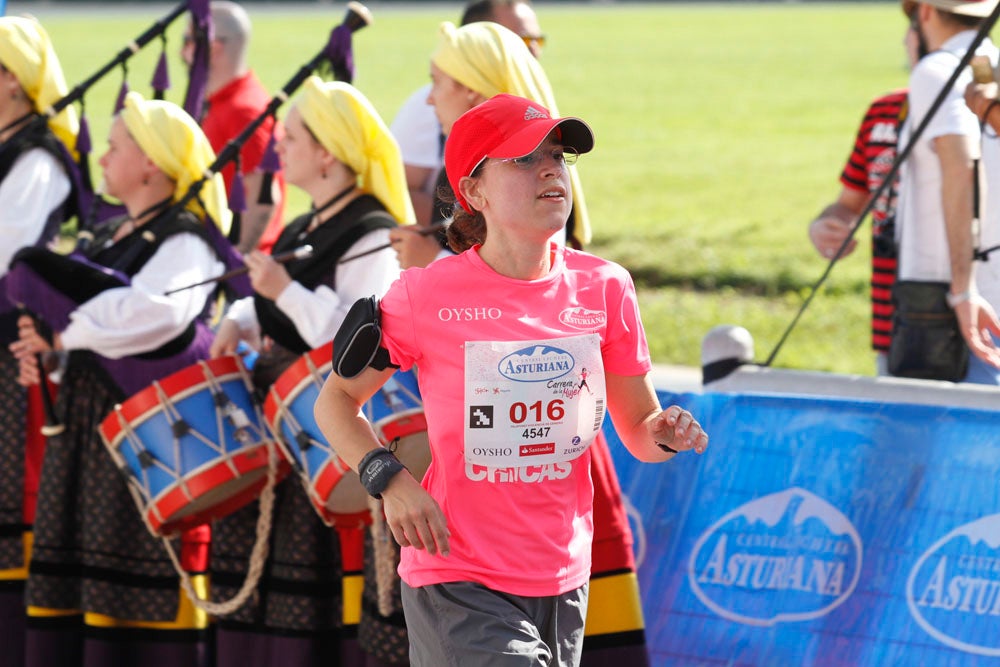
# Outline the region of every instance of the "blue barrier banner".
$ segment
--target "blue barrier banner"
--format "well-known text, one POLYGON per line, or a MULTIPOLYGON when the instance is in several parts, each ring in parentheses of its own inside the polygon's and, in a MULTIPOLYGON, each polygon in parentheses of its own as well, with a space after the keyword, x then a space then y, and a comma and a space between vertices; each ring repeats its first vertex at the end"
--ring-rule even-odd
POLYGON ((606 429, 624 495, 633 508, 639 578, 651 663, 674 667, 717 665, 749 667, 847 666, 971 666, 1000 664, 1000 412, 946 407, 887 404, 830 398, 743 394, 658 394, 663 407, 677 403, 692 411, 711 437, 705 456, 684 452, 663 466, 640 463, 627 452, 608 422, 606 429))

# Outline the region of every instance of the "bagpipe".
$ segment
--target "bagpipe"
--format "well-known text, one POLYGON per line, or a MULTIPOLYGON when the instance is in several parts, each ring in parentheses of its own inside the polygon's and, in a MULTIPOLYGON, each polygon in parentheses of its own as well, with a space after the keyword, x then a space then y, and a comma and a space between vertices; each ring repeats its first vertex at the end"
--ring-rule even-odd
MULTIPOLYGON (((152 80, 153 96, 161 99, 170 84, 167 69, 165 31, 174 21, 186 13, 190 13, 195 46, 184 109, 196 113, 203 106, 207 81, 211 17, 208 0, 190 0, 181 3, 132 40, 107 63, 42 112, 29 118, 21 131, 27 134, 44 132, 47 123, 73 104, 80 103, 80 122, 74 146, 68 146, 57 140, 51 143, 70 180, 71 193, 62 210, 62 222, 76 216, 82 238, 89 238, 86 221, 100 215, 104 218, 122 214, 123 208, 104 199, 94 189, 89 166, 91 139, 84 106, 84 94, 110 72, 120 67, 125 74, 115 110, 119 111, 127 89, 127 62, 157 37, 162 38, 163 48, 152 80)), ((9 283, 23 278, 7 276, 0 280, 0 304, 5 311, 16 304, 16 309, 2 316, 12 324, 22 314, 36 318, 36 329, 47 329, 50 322, 60 322, 64 327, 69 313, 75 306, 103 290, 126 284, 122 277, 97 267, 63 261, 61 256, 41 249, 50 237, 46 230, 41 234, 37 247, 25 251, 26 255, 37 257, 34 267, 42 276, 51 276, 66 289, 54 291, 59 297, 68 296, 69 302, 58 307, 26 285, 35 298, 12 296, 13 304, 5 302, 7 295, 12 293, 9 283), (28 301, 50 305, 47 321, 39 322, 38 309, 30 313, 25 305, 28 301)), ((53 401, 44 381, 41 385, 46 419, 42 434, 51 435, 61 432, 62 426, 54 416, 53 401)), ((0 7, 0 15, 4 14, 5 5, 0 7)), ((9 333, 16 337, 16 327, 9 333)), ((48 284, 43 280, 34 284, 48 284)))
MULTIPOLYGON (((98 431, 123 474, 146 525, 152 534, 163 539, 189 597, 201 608, 214 614, 226 614, 240 607, 256 588, 267 553, 274 485, 290 468, 287 455, 281 455, 265 425, 261 404, 252 397, 252 384, 241 361, 234 356, 191 364, 159 377, 152 385, 135 392, 104 419, 98 431), (168 537, 231 512, 259 496, 261 503, 257 530, 258 538, 250 557, 246 580, 233 600, 213 603, 199 598, 179 562, 168 537)), ((12 300, 26 306, 56 332, 64 329, 76 307, 107 289, 129 285, 129 275, 89 260, 87 243, 99 245, 100 228, 67 256, 38 248, 22 249, 11 263, 7 290, 12 300)), ((203 186, 238 156, 241 147, 315 71, 328 66, 336 78, 349 82, 353 77, 352 33, 373 22, 367 7, 352 1, 341 24, 334 28, 323 48, 297 71, 253 121, 225 145, 203 175, 163 212, 163 219, 177 215, 198 198, 203 186)), ((226 282, 238 296, 253 293, 241 257, 215 224, 204 225, 227 270, 213 280, 226 282)), ((98 357, 98 362, 118 381, 114 368, 117 361, 98 357)), ((292 252, 290 259, 309 251, 292 252)))
MULTIPOLYGON (((12 302, 25 306, 58 332, 68 324, 70 313, 78 306, 106 289, 129 286, 131 280, 124 272, 90 262, 90 252, 102 245, 101 236, 109 236, 119 218, 113 217, 99 222, 91 220, 79 235, 76 248, 67 255, 36 247, 22 249, 14 256, 7 277, 7 295, 12 302)), ((343 22, 334 28, 323 48, 304 64, 270 101, 266 108, 223 148, 201 178, 191 184, 187 191, 162 214, 165 218, 176 216, 198 197, 203 186, 238 156, 241 147, 268 118, 273 118, 278 110, 315 70, 328 65, 335 76, 349 82, 353 77, 352 33, 372 22, 370 11, 358 2, 350 2, 343 22)), ((171 22, 186 11, 191 11, 196 45, 193 69, 197 67, 200 56, 207 58, 211 29, 207 0, 191 0, 178 6, 133 41, 108 63, 52 106, 45 116, 53 115, 80 99, 90 86, 164 31, 171 22)), ((245 272, 242 257, 214 223, 205 226, 210 242, 227 269, 220 279, 231 296, 247 296, 253 292, 245 272)), ((207 69, 201 68, 203 75, 192 76, 184 108, 202 106, 207 69)), ((77 144, 81 156, 89 152, 89 139, 82 121, 80 136, 85 138, 77 144)), ((123 82, 118 109, 127 89, 127 82, 123 82)), ((126 258, 116 263, 117 267, 129 264, 126 258)), ((135 253, 144 251, 143 245, 137 243, 135 253)), ((90 188, 91 195, 96 201, 100 196, 90 188)), ((162 87, 162 75, 153 79, 162 87)), ((156 243, 156 238, 148 238, 147 243, 156 243)))

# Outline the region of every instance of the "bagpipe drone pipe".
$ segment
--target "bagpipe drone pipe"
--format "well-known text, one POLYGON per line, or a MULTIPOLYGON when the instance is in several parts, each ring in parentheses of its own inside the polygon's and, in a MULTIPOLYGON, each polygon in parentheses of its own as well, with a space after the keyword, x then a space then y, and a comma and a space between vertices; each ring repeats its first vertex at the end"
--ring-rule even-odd
MULTIPOLYGON (((70 181, 71 191, 65 202, 50 215, 43 229, 38 229, 37 250, 48 244, 58 235, 60 225, 75 217, 84 238, 88 238, 87 219, 100 215, 102 219, 123 213, 124 208, 101 198, 93 188, 89 165, 90 135, 84 108, 84 96, 92 86, 117 67, 127 73, 127 62, 147 44, 158 37, 163 38, 163 47, 153 80, 153 96, 161 98, 169 83, 165 53, 166 48, 165 31, 171 23, 186 12, 190 13, 196 37, 196 52, 189 79, 186 108, 198 110, 203 104, 207 79, 209 37, 211 30, 208 0, 189 0, 181 3, 134 39, 101 68, 48 107, 30 115, 10 143, 20 142, 24 146, 42 146, 60 161, 70 181), (73 146, 51 136, 47 128, 48 122, 77 102, 80 106, 80 122, 73 146)), ((117 284, 116 279, 106 272, 92 271, 86 266, 67 265, 63 283, 72 297, 80 299, 117 284)), ((9 274, 0 278, 0 334, 5 344, 18 338, 17 320, 20 316, 33 314, 17 299, 7 299, 9 274)), ((42 258, 40 268, 48 275, 51 262, 42 258)), ((38 322, 40 330, 48 331, 46 322, 38 322)), ((119 103, 128 85, 123 81, 119 103)), ((46 414, 46 421, 53 422, 51 414, 46 414)), ((47 397, 46 408, 51 404, 51 397, 47 397)), ((6 7, 0 4, 0 16, 6 7)), ((16 157, 18 149, 14 147, 12 155, 16 157)))
MULTIPOLYGON (((90 173, 89 158, 91 147, 90 133, 84 108, 84 96, 94 85, 115 68, 121 67, 127 77, 127 62, 147 44, 158 37, 163 37, 168 26, 186 12, 190 12, 196 44, 184 109, 191 113, 203 106, 207 77, 208 55, 211 21, 208 0, 186 0, 155 22, 88 78, 74 86, 68 93, 28 121, 22 131, 26 134, 41 132, 48 121, 75 103, 80 103, 80 122, 74 146, 68 146, 57 140, 50 143, 60 159, 71 181, 72 193, 63 208, 61 222, 77 217, 80 235, 86 244, 91 237, 88 220, 105 219, 125 213, 121 206, 103 199, 94 189, 90 173)), ((161 98, 169 83, 166 64, 166 38, 152 81, 154 97, 161 98)), ((114 113, 120 109, 128 84, 124 79, 114 113)), ((50 234, 41 233, 38 245, 42 246, 49 241, 50 234)), ((0 295, 1 302, 4 295, 5 289, 0 295)))
MULTIPOLYGON (((41 247, 24 248, 15 255, 6 277, 6 295, 11 302, 21 305, 54 331, 60 331, 68 325, 70 315, 77 307, 105 290, 130 285, 130 279, 123 268, 133 264, 137 254, 149 252, 151 245, 159 242, 153 234, 143 234, 142 242, 136 244, 110 267, 91 261, 90 256, 106 242, 101 236, 111 237, 108 231, 114 227, 115 218, 91 222, 93 229, 85 229, 74 250, 66 255, 41 247)), ((271 100, 265 109, 222 149, 212 164, 163 215, 166 219, 177 215, 198 198, 202 187, 226 165, 237 158, 241 147, 268 118, 272 117, 313 72, 328 67, 336 78, 349 82, 353 77, 352 33, 373 22, 369 10, 359 3, 350 2, 343 22, 333 29, 326 43, 309 61, 305 63, 271 100)), ((199 0, 180 5, 145 32, 94 75, 52 106, 52 115, 79 99, 94 82, 158 35, 178 16, 189 8, 195 13, 192 21, 196 41, 203 40, 206 55, 211 28, 208 24, 207 2, 199 0)), ((250 295, 252 291, 241 256, 215 223, 205 225, 208 239, 226 268, 219 285, 232 297, 250 295)), ((188 103, 200 107, 204 92, 204 79, 192 84, 202 92, 187 92, 188 103)), ((100 196, 90 191, 95 199, 100 196)))

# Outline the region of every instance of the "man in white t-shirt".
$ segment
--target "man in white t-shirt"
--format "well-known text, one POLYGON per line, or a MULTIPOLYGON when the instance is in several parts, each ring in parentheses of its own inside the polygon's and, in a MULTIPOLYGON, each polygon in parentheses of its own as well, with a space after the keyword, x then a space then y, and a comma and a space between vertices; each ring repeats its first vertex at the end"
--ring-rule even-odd
MULTIPOLYGON (((400 146, 405 167, 408 187, 418 223, 427 225, 432 219, 432 205, 434 189, 443 163, 442 152, 443 144, 442 129, 432 107, 427 100, 430 90, 430 82, 411 95, 403 104, 389 129, 400 146)), ((540 56, 545 40, 530 0, 477 0, 467 5, 461 20, 461 25, 482 21, 491 21, 502 25, 521 37, 536 58, 540 56)))
MULTIPOLYGON (((897 234, 899 245, 899 280, 950 282, 949 304, 955 311, 960 327, 972 354, 971 367, 993 368, 993 377, 967 376, 966 380, 995 384, 1000 362, 1000 349, 985 328, 1000 336, 1000 325, 993 308, 976 294, 973 270, 974 225, 973 200, 973 160, 979 156, 980 122, 964 103, 963 92, 972 77, 968 70, 961 74, 913 147, 909 157, 903 166, 900 190, 901 214, 897 234)), ((915 128, 922 123, 933 102, 974 40, 979 23, 996 7, 997 0, 904 0, 902 5, 928 52, 911 71, 909 90, 909 115, 900 142, 908 145, 915 128)), ((977 47, 977 53, 986 56, 995 64, 998 58, 998 48, 987 38, 977 47)))

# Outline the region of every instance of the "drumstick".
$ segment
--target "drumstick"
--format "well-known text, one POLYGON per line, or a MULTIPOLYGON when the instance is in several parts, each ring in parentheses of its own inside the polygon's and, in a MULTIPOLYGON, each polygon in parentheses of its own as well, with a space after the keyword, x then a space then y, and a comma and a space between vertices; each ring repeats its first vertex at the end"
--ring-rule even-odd
MULTIPOLYGON (((337 263, 340 264, 360 258, 391 247, 399 240, 393 240, 388 243, 377 246, 365 251, 361 252, 341 258, 337 263)), ((435 223, 430 226, 419 229, 416 233, 422 236, 426 236, 436 232, 446 226, 447 222, 443 221, 435 223)))
MULTIPOLYGON (((165 296, 210 283, 221 281, 247 273, 250 269, 246 265, 215 277, 164 292, 165 296)), ((295 249, 271 256, 275 262, 282 263, 297 259, 304 259, 310 257, 313 252, 313 246, 306 244, 295 249)))

